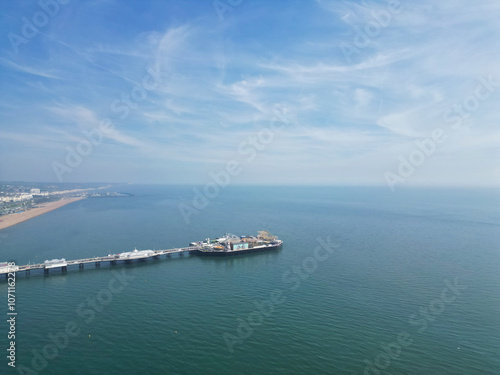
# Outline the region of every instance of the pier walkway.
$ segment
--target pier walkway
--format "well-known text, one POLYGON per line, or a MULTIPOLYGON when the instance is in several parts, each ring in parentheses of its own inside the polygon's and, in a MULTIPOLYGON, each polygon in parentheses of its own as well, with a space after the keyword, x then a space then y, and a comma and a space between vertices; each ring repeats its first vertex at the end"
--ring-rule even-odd
POLYGON ((80 259, 74 260, 63 260, 61 259, 59 263, 44 263, 21 265, 17 265, 10 267, 0 267, 0 275, 15 272, 20 272, 25 271, 27 275, 32 270, 43 269, 46 274, 52 269, 61 268, 64 272, 70 266, 78 265, 80 269, 84 269, 84 265, 94 263, 96 269, 100 267, 101 262, 108 262, 112 264, 120 261, 127 262, 134 260, 142 260, 150 258, 155 258, 164 255, 168 255, 187 252, 198 249, 197 247, 185 247, 183 248, 178 248, 162 250, 135 250, 131 252, 120 254, 110 254, 106 256, 80 259))

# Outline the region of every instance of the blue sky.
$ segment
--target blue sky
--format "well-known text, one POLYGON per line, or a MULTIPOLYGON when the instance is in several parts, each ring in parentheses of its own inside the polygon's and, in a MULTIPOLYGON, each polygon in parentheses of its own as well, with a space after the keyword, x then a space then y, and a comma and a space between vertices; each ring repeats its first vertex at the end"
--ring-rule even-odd
POLYGON ((399 185, 451 185, 498 186, 500 132, 499 128, 500 74, 500 3, 493 1, 325 1, 220 0, 217 13, 213 1, 116 1, 47 1, 45 19, 38 1, 4 2, 1 12, 0 70, 2 86, 0 102, 0 180, 57 181, 54 162, 72 169, 59 175, 66 182, 204 183, 210 180, 210 172, 222 170, 231 159, 239 163, 242 172, 233 178, 233 183, 282 184, 323 184, 386 185, 387 171, 396 175, 401 162, 418 149, 415 142, 432 139, 432 131, 442 128, 445 138, 399 185), (106 118, 114 127, 74 166, 66 164, 68 149, 76 150, 79 143, 106 118), (282 129, 254 147, 256 157, 249 161, 249 138, 268 133, 277 113, 281 116, 282 129), (144 82, 153 82, 151 72, 155 72, 157 85, 146 90, 144 82), (25 22, 40 24, 34 33, 25 22), (467 106, 461 113, 453 107, 458 104, 467 106))

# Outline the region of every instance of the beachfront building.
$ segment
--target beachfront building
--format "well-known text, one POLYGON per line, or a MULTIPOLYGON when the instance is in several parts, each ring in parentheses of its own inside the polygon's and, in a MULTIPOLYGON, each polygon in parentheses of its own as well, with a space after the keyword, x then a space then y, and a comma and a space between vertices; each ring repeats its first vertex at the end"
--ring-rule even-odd
POLYGON ((10 196, 6 196, 0 197, 0 202, 15 202, 24 201, 28 200, 33 199, 33 194, 23 193, 21 194, 10 196))
POLYGON ((34 196, 49 196, 49 193, 47 192, 41 192, 40 189, 31 189, 31 194, 34 196), (38 192, 33 192, 33 190, 38 190, 38 192))

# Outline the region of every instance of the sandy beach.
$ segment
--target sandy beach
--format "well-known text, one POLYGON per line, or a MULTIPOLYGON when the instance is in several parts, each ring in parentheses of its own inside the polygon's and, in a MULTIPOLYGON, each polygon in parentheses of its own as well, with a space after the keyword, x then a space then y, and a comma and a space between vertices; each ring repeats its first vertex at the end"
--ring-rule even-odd
POLYGON ((36 207, 21 213, 17 213, 11 214, 4 216, 0 216, 0 230, 4 229, 43 214, 51 211, 61 207, 65 205, 86 198, 82 197, 76 197, 74 198, 63 198, 57 201, 45 203, 43 203, 36 207))

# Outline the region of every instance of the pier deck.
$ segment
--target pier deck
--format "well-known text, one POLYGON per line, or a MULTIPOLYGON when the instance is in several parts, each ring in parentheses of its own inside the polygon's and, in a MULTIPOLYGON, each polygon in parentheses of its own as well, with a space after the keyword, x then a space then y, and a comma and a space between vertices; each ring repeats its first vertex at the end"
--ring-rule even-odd
POLYGON ((4 274, 6 275, 12 272, 19 272, 24 271, 28 273, 32 270, 42 269, 47 273, 51 269, 57 268, 66 269, 70 266, 79 265, 80 269, 84 268, 85 263, 86 264, 94 263, 98 268, 101 262, 108 262, 112 263, 121 261, 126 262, 133 260, 138 260, 152 258, 160 256, 186 252, 197 249, 197 247, 186 247, 182 248, 177 248, 162 250, 152 250, 146 255, 140 255, 127 258, 121 258, 119 254, 112 254, 105 256, 88 258, 73 260, 68 260, 64 262, 66 264, 60 266, 48 265, 44 263, 21 265, 17 265, 8 269, 6 267, 0 269, 0 275, 4 274))

